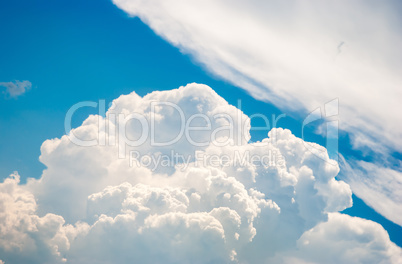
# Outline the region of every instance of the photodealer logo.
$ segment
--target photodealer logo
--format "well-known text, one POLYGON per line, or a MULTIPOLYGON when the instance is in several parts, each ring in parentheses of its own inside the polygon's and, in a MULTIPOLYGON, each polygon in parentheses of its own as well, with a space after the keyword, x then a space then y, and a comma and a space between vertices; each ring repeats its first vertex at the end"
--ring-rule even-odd
POLYGON ((129 166, 132 167, 146 167, 153 171, 162 167, 174 167, 179 170, 184 171, 191 165, 195 167, 215 167, 219 168, 232 167, 246 167, 252 164, 257 167, 262 165, 264 168, 275 167, 281 167, 285 166, 285 159, 278 150, 270 149, 262 154, 254 154, 249 151, 242 151, 236 150, 230 154, 213 154, 202 151, 195 151, 194 155, 185 155, 171 150, 169 154, 158 154, 160 153, 142 155, 139 151, 134 150, 130 151, 129 166))
MULTIPOLYGON (((324 106, 324 112, 321 107, 319 107, 312 111, 304 120, 302 126, 302 136, 303 142, 306 148, 315 155, 321 159, 333 165, 338 165, 338 142, 339 120, 333 118, 338 117, 339 111, 339 99, 337 98, 327 102, 324 106), (305 126, 315 121, 321 120, 321 118, 325 120, 325 131, 324 135, 326 139, 325 149, 317 144, 313 143, 306 142, 305 137, 304 130, 305 126), (331 158, 329 161, 326 157, 326 151, 331 158)), ((323 124, 321 124, 321 131, 323 131, 323 124)))
POLYGON ((65 131, 71 141, 77 145, 87 147, 99 145, 104 146, 118 146, 119 158, 125 158, 128 150, 141 146, 157 147, 162 148, 185 142, 196 148, 202 148, 210 146, 222 147, 230 145, 241 145, 247 143, 250 139, 250 131, 257 130, 264 130, 268 133, 272 128, 276 128, 277 122, 286 115, 282 114, 277 117, 273 114, 271 122, 264 114, 254 114, 249 117, 245 116, 241 110, 241 101, 239 100, 236 111, 211 113, 211 111, 188 114, 181 106, 171 102, 149 102, 149 108, 142 109, 141 113, 124 111, 115 111, 116 106, 112 104, 106 114, 105 100, 100 100, 99 103, 87 101, 77 103, 68 110, 65 119, 65 131), (99 108, 97 119, 97 134, 86 131, 73 130, 71 125, 73 114, 83 107, 99 108), (250 127, 250 121, 257 118, 264 126, 256 127, 250 127))
MULTIPOLYGON (((141 145, 145 148, 154 147, 161 149, 168 149, 175 144, 179 146, 192 145, 194 150, 212 146, 221 147, 231 145, 242 145, 250 141, 250 131, 257 130, 264 130, 268 132, 277 127, 277 121, 286 116, 284 113, 278 116, 272 115, 272 122, 263 114, 254 114, 248 117, 241 112, 241 101, 238 102, 237 111, 219 112, 203 111, 188 113, 181 106, 171 102, 165 102, 155 101, 135 112, 131 112, 125 109, 119 109, 112 103, 107 113, 105 100, 100 100, 99 103, 88 101, 80 102, 74 105, 68 110, 65 120, 65 130, 69 138, 74 144, 85 147, 96 146, 118 146, 118 158, 124 158, 132 149, 139 150, 141 145), (95 119, 98 127, 91 127, 72 130, 71 123, 74 113, 82 107, 98 108, 100 114, 89 119, 88 123, 92 124, 95 119), (252 120, 256 120, 265 125, 260 127, 250 126, 252 120)), ((302 122, 302 135, 303 143, 307 149, 319 158, 336 166, 338 159, 338 120, 334 119, 339 114, 339 102, 337 98, 325 104, 323 108, 319 107, 310 113, 302 122), (308 124, 319 120, 323 121, 319 127, 326 140, 324 148, 314 143, 308 143, 305 139, 305 128, 308 124), (327 151, 331 158, 328 160, 327 151)), ((270 136, 270 142, 276 146, 277 137, 276 130, 270 136)))

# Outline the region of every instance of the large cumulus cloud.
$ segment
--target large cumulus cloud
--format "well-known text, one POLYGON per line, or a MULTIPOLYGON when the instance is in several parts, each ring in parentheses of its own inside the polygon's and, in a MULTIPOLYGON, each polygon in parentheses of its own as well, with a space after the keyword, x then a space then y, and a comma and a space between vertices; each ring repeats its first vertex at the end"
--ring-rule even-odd
POLYGON ((354 148, 377 155, 372 162, 377 169, 367 174, 357 165, 351 164, 356 174, 364 174, 368 180, 354 185, 354 177, 343 177, 368 205, 395 223, 402 225, 402 218, 399 210, 388 210, 400 207, 400 195, 396 192, 382 192, 385 203, 379 204, 373 193, 378 192, 372 183, 376 182, 392 191, 394 182, 400 184, 399 178, 388 181, 388 177, 400 174, 401 168, 399 160, 391 155, 395 152, 402 152, 402 126, 397 113, 402 111, 400 102, 402 79, 400 72, 402 67, 400 2, 391 0, 378 2, 361 0, 351 1, 301 1, 219 0, 189 1, 173 0, 112 0, 116 5, 130 15, 138 17, 159 35, 192 57, 212 73, 246 90, 256 99, 268 101, 285 110, 296 114, 308 112, 338 97, 342 107, 340 113, 341 129, 348 132, 354 148))
MULTIPOLYGON (((334 180, 340 168, 330 160, 325 150, 319 157, 307 150, 304 141, 294 136, 289 130, 275 129, 261 142, 249 143, 249 120, 241 111, 230 105, 206 85, 191 84, 171 91, 155 92, 142 98, 134 93, 122 96, 115 100, 105 116, 91 116, 80 126, 61 138, 43 142, 40 159, 47 167, 40 179, 29 179, 26 185, 19 185, 19 177, 16 173, 0 184, 0 245, 1 259, 7 263, 29 262, 34 263, 135 263, 214 263, 319 262, 332 256, 354 264, 370 258, 373 262, 396 263, 401 256, 401 249, 391 242, 385 230, 379 225, 370 221, 346 216, 336 212, 351 206, 351 190, 345 182, 334 180), (138 139, 143 128, 135 120, 126 124, 123 131, 118 129, 123 119, 115 118, 121 114, 126 117, 134 113, 144 117, 147 123, 152 121, 151 102, 170 102, 182 109, 186 120, 197 114, 192 126, 205 126, 206 116, 210 121, 210 129, 195 131, 192 138, 210 144, 195 144, 184 136, 168 146, 155 146, 148 137, 140 146, 126 144, 123 135, 138 139), (99 138, 101 143, 92 146, 80 146, 71 141, 71 135, 88 140, 99 138), (151 165, 139 162, 145 157, 169 157, 166 164, 151 165), (168 156, 173 151, 183 156, 186 161, 168 156), (221 157, 224 162, 214 161, 212 157, 221 157), (322 255, 323 250, 328 251, 328 257, 322 255), (240 132, 234 136, 230 129, 240 132), (130 151, 136 151, 136 156, 130 155, 130 151)), ((155 111, 155 141, 166 142, 180 130, 180 115, 171 106, 159 104, 155 111)))

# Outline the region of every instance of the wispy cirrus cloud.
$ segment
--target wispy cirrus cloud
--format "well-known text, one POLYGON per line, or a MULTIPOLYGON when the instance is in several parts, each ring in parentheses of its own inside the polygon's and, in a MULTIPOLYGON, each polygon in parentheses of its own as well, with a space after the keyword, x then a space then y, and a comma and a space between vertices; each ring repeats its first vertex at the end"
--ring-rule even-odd
POLYGON ((22 81, 16 80, 17 81, 4 82, 0 82, 0 87, 6 88, 5 89, 3 92, 7 97, 16 98, 22 95, 32 88, 32 84, 31 82, 26 80, 22 81))
POLYGON ((347 182, 352 188, 357 196, 364 200, 367 204, 378 212, 381 212, 383 216, 397 224, 402 226, 402 192, 402 172, 395 169, 390 168, 373 163, 353 160, 346 161, 342 156, 340 160, 340 165, 342 169, 342 173, 338 177, 347 182))

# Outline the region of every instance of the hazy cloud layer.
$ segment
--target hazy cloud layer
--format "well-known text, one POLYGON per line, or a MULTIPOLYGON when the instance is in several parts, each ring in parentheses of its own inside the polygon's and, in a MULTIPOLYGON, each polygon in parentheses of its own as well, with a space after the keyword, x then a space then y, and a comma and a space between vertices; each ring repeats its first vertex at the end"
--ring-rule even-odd
POLYGON ((23 94, 29 90, 30 90, 32 86, 31 82, 27 81, 28 80, 20 81, 17 80, 13 82, 0 82, 0 87, 4 87, 6 89, 3 92, 6 96, 15 98, 23 94))
MULTIPOLYGON (((398 263, 402 256, 402 250, 390 241, 387 232, 377 223, 336 213, 351 206, 351 189, 345 182, 334 180, 340 169, 330 161, 325 150, 320 158, 306 149, 303 140, 295 137, 289 130, 273 129, 264 141, 247 144, 249 121, 241 111, 230 105, 206 85, 191 84, 172 91, 154 92, 142 98, 134 93, 122 96, 115 100, 105 117, 91 116, 79 127, 70 132, 82 139, 106 139, 107 144, 88 147, 79 146, 71 142, 68 136, 45 141, 42 146, 40 159, 47 167, 40 179, 29 179, 27 184, 21 186, 16 173, 0 184, 0 257, 6 263, 130 263, 134 262, 149 263, 323 263, 358 263, 369 261, 376 263, 398 263), (219 143, 231 138, 230 144, 220 146, 211 143, 204 146, 196 146, 185 137, 167 148, 155 146, 148 139, 139 146, 126 146, 124 153, 135 151, 141 154, 133 159, 129 155, 119 158, 119 150, 126 142, 113 140, 121 137, 122 129, 114 133, 122 120, 113 118, 121 114, 125 116, 135 113, 150 119, 150 102, 167 102, 173 102, 184 111, 186 119, 194 115, 204 115, 210 119, 212 130, 220 129, 219 143), (173 166, 144 164, 137 166, 143 157, 169 154, 170 150, 191 158, 184 168, 182 160, 171 159, 173 166), (194 158, 195 150, 203 157, 226 157, 225 166, 218 162, 201 162, 200 158, 194 158), (274 164, 246 158, 239 164, 237 156, 275 157, 274 164), (238 118, 233 124, 232 129, 244 127, 236 137, 232 137, 227 121, 229 117, 238 118)), ((170 106, 160 105, 156 110, 156 138, 158 142, 166 140, 166 130, 173 136, 181 122, 170 106)), ((132 138, 137 138, 142 127, 135 123, 128 123, 124 130, 132 138)), ((194 139, 209 139, 213 132, 204 129, 196 132, 194 139)))

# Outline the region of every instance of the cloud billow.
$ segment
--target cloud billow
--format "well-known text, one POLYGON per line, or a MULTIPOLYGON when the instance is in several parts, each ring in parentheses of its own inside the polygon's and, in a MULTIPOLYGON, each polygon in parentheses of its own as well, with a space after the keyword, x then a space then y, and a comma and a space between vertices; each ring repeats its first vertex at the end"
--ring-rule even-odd
MULTIPOLYGON (((335 180, 340 168, 330 161, 326 152, 320 158, 306 148, 303 140, 292 135, 291 131, 278 128, 272 129, 267 138, 260 142, 250 143, 247 117, 238 109, 230 105, 210 88, 199 84, 190 84, 171 91, 155 92, 142 97, 134 93, 120 96, 104 116, 90 116, 79 126, 63 137, 45 141, 42 146, 40 160, 47 166, 40 179, 29 179, 25 185, 19 184, 19 175, 15 173, 0 184, 0 257, 6 263, 186 263, 358 263, 369 261, 376 263, 397 263, 402 256, 402 250, 389 240, 387 233, 378 223, 345 215, 338 212, 351 206, 351 190, 346 182, 335 180), (125 146, 124 152, 137 151, 142 155, 159 156, 173 151, 188 156, 198 152, 201 157, 225 157, 225 166, 218 162, 199 162, 192 158, 184 168, 177 163, 167 167, 160 163, 155 171, 149 166, 130 166, 131 155, 119 156, 120 147, 128 142, 117 140, 123 131, 115 130, 122 119, 114 118, 120 114, 127 116, 133 113, 149 118, 151 102, 172 102, 187 114, 211 117, 211 130, 198 131, 197 138, 210 138, 213 132, 220 128, 220 142, 231 137, 226 120, 215 118, 217 114, 225 114, 227 118, 238 117, 245 122, 233 122, 233 129, 246 127, 236 140, 230 140, 224 145, 214 144, 195 146, 184 137, 167 147, 154 146, 148 138, 139 146, 125 146), (260 156, 268 153, 281 157, 282 162, 268 165, 259 160, 244 159, 235 163, 235 157, 260 156), (107 143, 81 147, 70 140, 72 133, 81 139, 106 138, 107 143)), ((158 107, 155 122, 159 129, 155 130, 157 140, 166 140, 162 136, 168 131, 174 132, 180 125, 176 114, 167 107, 158 107)), ((125 126, 124 133, 128 133, 135 140, 143 127, 134 122, 125 126)))

